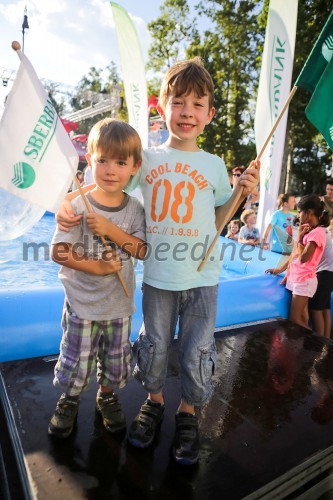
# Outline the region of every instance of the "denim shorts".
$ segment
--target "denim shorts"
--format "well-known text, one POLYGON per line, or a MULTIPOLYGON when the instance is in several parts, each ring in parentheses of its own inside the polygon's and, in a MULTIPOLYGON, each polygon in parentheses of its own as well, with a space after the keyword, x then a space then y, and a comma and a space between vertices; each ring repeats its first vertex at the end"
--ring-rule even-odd
POLYGON ((143 316, 144 320, 138 340, 137 361, 133 374, 150 393, 157 393, 162 391, 166 376, 169 350, 173 340, 178 320, 178 349, 180 368, 181 396, 187 403, 196 406, 201 406, 209 399, 213 391, 212 380, 217 358, 214 334, 218 286, 199 287, 183 291, 173 291, 158 289, 147 284, 143 284, 143 316))

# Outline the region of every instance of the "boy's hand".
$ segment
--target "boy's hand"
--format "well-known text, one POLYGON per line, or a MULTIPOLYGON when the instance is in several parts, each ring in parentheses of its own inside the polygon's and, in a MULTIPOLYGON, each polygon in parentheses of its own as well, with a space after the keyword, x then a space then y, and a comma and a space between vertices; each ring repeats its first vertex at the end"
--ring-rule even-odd
POLYGON ((82 218, 82 214, 75 215, 70 201, 64 200, 55 216, 59 229, 63 231, 68 232, 69 228, 79 224, 82 218))
POLYGON ((245 171, 240 177, 237 186, 241 186, 243 189, 243 195, 247 196, 258 186, 259 180, 260 160, 253 160, 245 171))
POLYGON ((101 275, 106 275, 121 271, 122 265, 121 260, 117 253, 109 250, 108 250, 104 252, 101 260, 99 260, 101 275))
POLYGON ((109 234, 110 233, 111 225, 110 221, 105 217, 99 214, 95 213, 87 213, 86 218, 87 224, 92 233, 99 236, 104 236, 109 234))

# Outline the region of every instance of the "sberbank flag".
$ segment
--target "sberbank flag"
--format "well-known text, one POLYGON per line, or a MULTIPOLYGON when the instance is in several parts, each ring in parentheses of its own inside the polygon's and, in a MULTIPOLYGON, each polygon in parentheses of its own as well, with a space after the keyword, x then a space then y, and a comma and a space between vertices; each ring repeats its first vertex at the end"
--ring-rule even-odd
POLYGON ((59 207, 72 181, 78 167, 78 156, 74 147, 58 116, 51 100, 42 85, 32 65, 26 56, 19 50, 17 50, 21 63, 15 80, 7 99, 3 115, 0 124, 0 149, 1 153, 0 168, 0 187, 30 203, 37 205, 51 212, 55 212, 59 207))
POLYGON ((300 74, 295 83, 295 86, 304 88, 312 92, 312 96, 305 110, 306 116, 321 133, 324 137, 332 151, 333 149, 333 11, 332 11, 309 56, 300 74))

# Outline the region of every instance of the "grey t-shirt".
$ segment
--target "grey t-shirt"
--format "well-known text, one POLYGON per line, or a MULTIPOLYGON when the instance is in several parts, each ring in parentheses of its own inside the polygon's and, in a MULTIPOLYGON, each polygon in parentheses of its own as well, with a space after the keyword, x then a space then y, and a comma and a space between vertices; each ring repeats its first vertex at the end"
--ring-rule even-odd
MULTIPOLYGON (((122 262, 122 275, 129 291, 130 297, 127 297, 116 273, 104 276, 97 275, 72 269, 64 266, 60 268, 59 275, 65 290, 66 299, 75 313, 79 318, 90 320, 105 320, 118 319, 132 315, 134 311, 135 276, 133 266, 133 259, 126 253, 112 243, 109 245, 119 251, 122 262)), ((124 231, 145 241, 145 220, 143 207, 137 199, 126 195, 121 205, 117 207, 108 207, 98 204, 89 193, 87 197, 95 212, 101 214, 124 231)), ((75 214, 84 214, 81 224, 72 228, 67 232, 62 231, 57 228, 52 240, 52 244, 61 243, 70 243, 78 254, 99 259, 105 250, 99 237, 92 234, 87 225, 85 215, 87 211, 80 195, 72 203, 75 214)))

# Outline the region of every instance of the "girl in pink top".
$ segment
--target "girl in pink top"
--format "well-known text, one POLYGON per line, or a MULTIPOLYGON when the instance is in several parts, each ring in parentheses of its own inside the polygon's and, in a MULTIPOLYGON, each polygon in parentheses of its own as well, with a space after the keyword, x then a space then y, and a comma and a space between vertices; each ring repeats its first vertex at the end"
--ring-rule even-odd
POLYGON ((286 276, 281 283, 286 282, 286 288, 292 292, 292 296, 291 305, 289 313, 289 319, 302 326, 308 328, 309 317, 308 312, 308 301, 314 294, 317 288, 317 282, 316 269, 322 256, 326 242, 326 234, 324 228, 329 226, 330 221, 328 212, 324 208, 324 204, 317 195, 305 195, 298 203, 297 207, 299 223, 298 234, 296 242, 294 242, 294 248, 289 260, 279 268, 269 269, 265 272, 273 274, 279 274, 287 268, 286 276))
POLYGON ((286 288, 292 291, 292 300, 289 315, 289 319, 302 326, 308 328, 308 299, 313 296, 317 288, 317 282, 316 269, 322 256, 325 247, 326 241, 325 227, 328 227, 330 222, 328 213, 324 209, 324 203, 315 195, 307 195, 302 197, 297 206, 299 221, 298 238, 296 242, 295 251, 291 257, 287 273, 287 277, 286 288))

